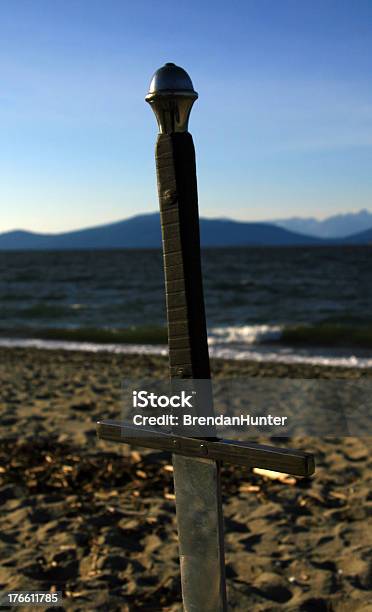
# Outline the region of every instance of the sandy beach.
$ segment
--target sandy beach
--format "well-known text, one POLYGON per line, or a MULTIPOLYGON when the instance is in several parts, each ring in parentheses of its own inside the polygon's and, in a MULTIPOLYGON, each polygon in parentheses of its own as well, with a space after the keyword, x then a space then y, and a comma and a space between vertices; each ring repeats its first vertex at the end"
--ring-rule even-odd
MULTIPOLYGON (((122 399, 121 384, 125 377, 166 377, 167 361, 164 357, 3 348, 0 352, 0 378, 1 384, 0 505, 0 590, 45 590, 64 591, 64 610, 181 611, 181 603, 172 473, 169 456, 97 441, 94 423, 100 418, 119 419, 122 399)), ((370 439, 348 438, 331 439, 295 438, 289 444, 315 453, 317 467, 315 476, 308 480, 271 480, 242 468, 224 467, 223 474, 228 593, 231 610, 241 611, 371 611, 372 568, 371 489, 372 464, 369 452, 370 439)), ((372 370, 246 362, 212 361, 214 376, 253 376, 311 378, 347 378, 372 377, 372 370)))

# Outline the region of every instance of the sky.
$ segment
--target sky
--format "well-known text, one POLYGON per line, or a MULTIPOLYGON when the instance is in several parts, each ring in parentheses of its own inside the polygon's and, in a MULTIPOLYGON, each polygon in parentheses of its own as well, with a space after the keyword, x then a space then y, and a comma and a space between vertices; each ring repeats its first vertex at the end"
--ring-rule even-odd
POLYGON ((372 207, 372 2, 368 0, 225 0, 176 2, 147 0, 1 0, 0 11, 0 232, 18 228, 51 233, 97 225, 152 211, 158 208, 154 155, 157 125, 150 107, 144 101, 153 72, 168 60, 186 68, 200 97, 192 109, 189 128, 194 138, 197 155, 200 213, 207 217, 231 217, 244 220, 264 220, 293 216, 325 216, 372 207))

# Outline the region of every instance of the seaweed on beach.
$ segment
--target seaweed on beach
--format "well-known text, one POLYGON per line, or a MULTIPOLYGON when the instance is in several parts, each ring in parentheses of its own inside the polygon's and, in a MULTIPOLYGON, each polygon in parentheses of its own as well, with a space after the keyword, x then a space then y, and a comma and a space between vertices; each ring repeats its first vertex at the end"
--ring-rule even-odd
MULTIPOLYGON (((25 588, 58 591, 71 600, 72 610, 75 600, 78 609, 84 609, 84 599, 88 610, 96 600, 97 609, 132 610, 160 609, 180 599, 179 582, 168 576, 159 583, 156 572, 146 565, 146 541, 151 538, 161 542, 167 539, 166 531, 171 527, 173 498, 172 475, 166 468, 166 458, 161 456, 144 458, 135 450, 126 458, 117 453, 85 452, 73 445, 59 442, 54 435, 25 441, 2 439, 0 446, 0 486, 2 503, 7 506, 8 528, 0 538, 5 548, 3 555, 3 572, 12 574, 12 583, 1 578, 1 586, 15 589, 14 582, 25 588), (16 543, 19 532, 18 513, 33 532, 33 543, 29 551, 24 550, 19 558, 16 543), (17 564, 16 574, 11 569, 17 564), (154 512, 150 510, 155 499, 154 512)), ((176 546, 173 554, 176 561, 176 546)))

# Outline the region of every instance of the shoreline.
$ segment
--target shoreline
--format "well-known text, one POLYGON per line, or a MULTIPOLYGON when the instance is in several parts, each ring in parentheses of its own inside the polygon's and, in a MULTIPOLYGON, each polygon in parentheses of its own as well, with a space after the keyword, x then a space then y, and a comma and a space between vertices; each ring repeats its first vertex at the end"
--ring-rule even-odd
MULTIPOLYGON (((302 365, 366 370, 372 368, 372 358, 369 351, 356 351, 356 355, 352 353, 353 349, 309 347, 262 344, 261 345, 249 344, 242 346, 230 347, 227 343, 221 344, 210 342, 209 347, 210 359, 229 361, 280 364, 291 366, 302 365)), ((36 350, 54 352, 77 352, 93 354, 105 353, 128 356, 145 355, 166 357, 168 353, 167 346, 162 344, 147 344, 78 342, 62 340, 49 340, 37 338, 26 338, 0 337, 0 350, 36 350)))
MULTIPOLYGON (((56 347, 51 350, 45 347, 33 346, 5 346, 0 344, 0 364, 13 363, 20 365, 22 358, 27 362, 35 360, 36 362, 68 366, 75 368, 83 366, 85 369, 89 363, 96 364, 101 363, 106 366, 123 367, 122 374, 143 372, 141 377, 158 377, 162 379, 168 379, 168 357, 166 349, 163 353, 142 353, 136 352, 133 346, 133 352, 120 351, 111 351, 109 346, 106 350, 83 350, 72 344, 68 349, 56 347)), ((211 355, 210 359, 211 363, 212 376, 228 376, 284 378, 324 378, 328 379, 372 377, 372 366, 368 367, 348 366, 331 364, 298 362, 280 362, 267 360, 263 361, 252 359, 230 359, 211 355)))

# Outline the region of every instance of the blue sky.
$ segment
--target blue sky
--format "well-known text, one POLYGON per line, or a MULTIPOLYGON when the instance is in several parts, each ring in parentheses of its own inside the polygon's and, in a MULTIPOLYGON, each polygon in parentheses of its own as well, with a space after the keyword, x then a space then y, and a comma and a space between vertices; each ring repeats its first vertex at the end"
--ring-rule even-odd
POLYGON ((85 0, 2 0, 0 7, 0 231, 17 228, 55 232, 117 220, 157 208, 154 150, 157 129, 154 115, 144 100, 153 71, 167 61, 173 61, 187 69, 200 96, 191 113, 190 127, 197 149, 200 209, 203 216, 229 216, 250 221, 295 215, 324 217, 330 214, 372 207, 372 1, 359 0, 256 0, 200 2, 85 0))

